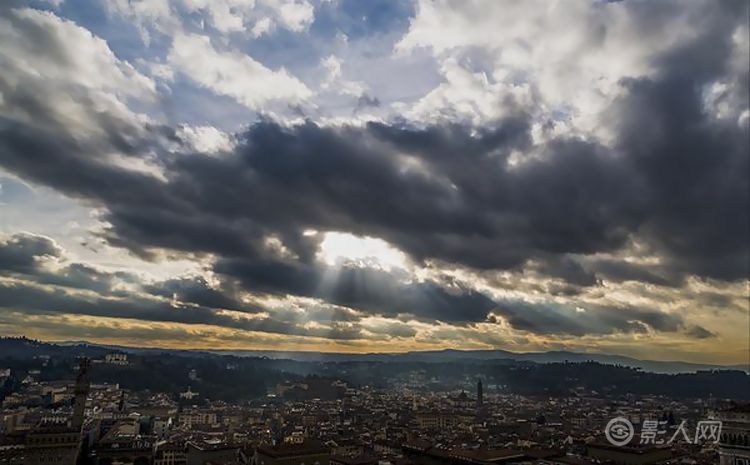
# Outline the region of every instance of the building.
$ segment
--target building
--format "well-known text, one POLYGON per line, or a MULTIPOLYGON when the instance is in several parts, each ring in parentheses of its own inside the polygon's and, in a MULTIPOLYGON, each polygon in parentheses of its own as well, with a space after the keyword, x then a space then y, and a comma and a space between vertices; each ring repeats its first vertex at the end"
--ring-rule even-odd
POLYGON ((330 452, 328 448, 321 444, 315 441, 305 440, 306 441, 296 443, 288 442, 275 445, 262 445, 257 448, 253 461, 254 465, 330 465, 330 452))
POLYGON ((3 418, 3 422, 0 428, 6 434, 15 432, 18 428, 22 428, 26 414, 24 411, 15 411, 17 412, 6 413, 3 418))
POLYGON ((123 353, 113 353, 105 355, 105 363, 110 364, 123 366, 127 366, 129 363, 127 354, 123 353))
POLYGON ((178 423, 181 428, 191 429, 195 426, 202 425, 207 425, 212 426, 218 424, 216 412, 209 410, 189 409, 180 413, 178 419, 178 423))
POLYGON ((189 385, 187 391, 179 393, 179 397, 182 399, 185 399, 189 401, 194 399, 193 398, 200 396, 198 392, 194 392, 192 391, 190 386, 189 385))
POLYGON ((477 400, 473 399, 468 396, 466 392, 462 391, 458 396, 452 396, 448 397, 448 403, 456 408, 465 409, 470 409, 476 406, 477 400))
POLYGON ((332 456, 347 457, 354 457, 362 455, 364 451, 364 448, 362 443, 356 439, 351 438, 327 442, 326 444, 331 450, 332 456))
POLYGON ((153 438, 140 434, 140 425, 138 419, 128 418, 117 422, 113 427, 109 429, 99 441, 94 450, 95 464, 100 465, 124 464, 143 465, 152 464, 154 444, 153 438))
POLYGON ((736 406, 720 411, 716 418, 722 422, 719 446, 720 465, 750 465, 750 404, 736 406))
POLYGON ((452 427, 458 424, 459 420, 457 416, 453 414, 437 412, 422 412, 415 415, 415 420, 419 428, 423 429, 446 428, 452 427))
POLYGON ((63 422, 55 423, 49 421, 39 425, 27 434, 25 448, 25 463, 29 465, 74 465, 77 460, 80 448, 81 438, 81 431, 63 422))

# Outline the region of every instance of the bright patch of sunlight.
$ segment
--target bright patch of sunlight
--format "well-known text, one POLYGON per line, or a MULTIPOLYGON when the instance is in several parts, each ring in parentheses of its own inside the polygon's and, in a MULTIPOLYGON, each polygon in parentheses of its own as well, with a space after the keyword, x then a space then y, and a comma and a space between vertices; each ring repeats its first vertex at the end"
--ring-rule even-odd
POLYGON ((405 254, 381 239, 366 236, 359 237, 352 234, 339 232, 325 232, 317 255, 318 259, 330 266, 355 265, 353 266, 367 267, 388 270, 395 268, 407 268, 408 259, 405 254))

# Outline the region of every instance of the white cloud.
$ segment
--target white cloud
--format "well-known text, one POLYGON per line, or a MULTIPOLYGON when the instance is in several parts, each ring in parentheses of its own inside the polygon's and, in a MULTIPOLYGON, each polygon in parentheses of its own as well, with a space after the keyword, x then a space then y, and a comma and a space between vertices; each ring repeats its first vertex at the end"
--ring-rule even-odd
POLYGON ((629 2, 606 3, 592 0, 538 1, 419 0, 417 13, 404 37, 396 44, 396 54, 406 54, 422 47, 430 50, 441 66, 445 82, 416 104, 415 117, 427 117, 440 109, 445 113, 455 109, 459 118, 466 111, 475 111, 474 123, 498 117, 503 111, 503 103, 517 101, 519 89, 535 98, 535 111, 543 110, 545 118, 562 118, 572 121, 572 126, 586 134, 600 130, 600 114, 621 90, 618 82, 625 77, 648 76, 652 71, 651 60, 660 53, 695 35, 692 23, 696 19, 689 8, 671 8, 665 1, 663 6, 633 5, 629 2), (642 21, 652 10, 659 20, 642 21), (496 106, 492 112, 487 105, 496 106))
POLYGON ((747 74, 750 67, 750 28, 746 22, 740 26, 732 33, 731 56, 726 74, 722 76, 704 89, 704 102, 705 108, 714 118, 735 121, 741 127, 747 124, 749 112, 747 94, 747 74))
POLYGON ((253 37, 257 38, 267 33, 271 30, 273 26, 273 22, 268 18, 262 18, 255 23, 251 30, 253 37))
POLYGON ((200 15, 200 22, 211 27, 223 35, 248 32, 255 37, 271 32, 277 27, 295 32, 304 32, 314 20, 314 9, 308 0, 112 0, 105 3, 108 11, 129 20, 138 27, 144 42, 149 44, 151 30, 169 36, 174 36, 184 31, 183 15, 200 15))
POLYGON ((192 150, 202 153, 211 154, 230 151, 235 147, 236 143, 235 139, 230 135, 212 126, 193 126, 183 125, 177 128, 177 136, 192 150))
POLYGON ((440 72, 445 81, 435 88, 409 108, 405 108, 405 114, 408 118, 419 121, 454 120, 468 121, 476 125, 499 118, 503 115, 508 106, 514 106, 521 104, 526 108, 530 107, 532 98, 529 85, 524 83, 516 84, 501 82, 494 82, 483 72, 473 72, 460 65, 454 57, 448 57, 441 64, 440 72))
POLYGON ((294 31, 299 32, 307 28, 312 22, 314 18, 314 11, 310 3, 304 0, 261 0, 258 2, 275 13, 277 22, 287 29, 294 31))
POLYGON ((293 104, 301 104, 312 95, 311 91, 300 81, 282 68, 276 71, 270 69, 246 55, 234 50, 220 51, 215 48, 208 37, 195 34, 180 34, 175 37, 167 59, 172 68, 181 73, 199 85, 209 89, 215 93, 231 97, 243 105, 253 110, 263 110, 267 104, 277 101, 293 104))
POLYGON ((325 70, 326 75, 321 84, 321 89, 326 90, 332 90, 342 95, 358 97, 364 94, 367 90, 367 86, 363 82, 347 80, 342 77, 342 60, 333 55, 331 55, 321 60, 321 67, 325 70))
POLYGON ((11 10, 7 18, 0 19, 0 59, 3 69, 0 79, 0 91, 5 95, 0 104, 0 111, 7 117, 38 127, 63 127, 81 142, 107 141, 107 133, 116 129, 123 140, 134 139, 141 135, 146 117, 132 112, 127 105, 128 100, 152 101, 156 98, 155 82, 141 74, 127 62, 117 58, 109 48, 106 42, 85 29, 52 13, 29 9, 11 10), (33 99, 39 107, 27 105, 33 99))
POLYGON ((10 21, 3 20, 3 26, 0 30, 0 41, 4 44, 0 51, 3 55, 6 67, 23 72, 27 77, 32 76, 46 79, 56 83, 73 83, 93 91, 111 92, 119 96, 127 97, 150 98, 154 96, 155 88, 154 82, 141 74, 127 62, 119 59, 113 54, 105 41, 83 28, 70 21, 62 19, 52 13, 29 9, 21 9, 12 11, 10 21))
POLYGON ((331 55, 321 60, 321 65, 325 70, 327 74, 323 82, 322 86, 325 88, 330 87, 336 79, 338 79, 341 75, 341 60, 334 56, 335 55, 331 55))

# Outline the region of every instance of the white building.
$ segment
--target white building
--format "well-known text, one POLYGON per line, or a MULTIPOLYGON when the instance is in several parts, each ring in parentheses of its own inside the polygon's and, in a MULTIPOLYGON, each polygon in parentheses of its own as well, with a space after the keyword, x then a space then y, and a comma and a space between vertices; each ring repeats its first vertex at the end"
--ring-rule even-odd
POLYGON ((194 392, 192 391, 190 385, 187 390, 187 391, 179 393, 179 398, 184 399, 191 400, 196 397, 199 396, 199 392, 194 392))
POLYGON ((112 353, 105 356, 105 362, 108 364, 120 365, 124 366, 128 365, 128 358, 127 354, 121 353, 112 353))

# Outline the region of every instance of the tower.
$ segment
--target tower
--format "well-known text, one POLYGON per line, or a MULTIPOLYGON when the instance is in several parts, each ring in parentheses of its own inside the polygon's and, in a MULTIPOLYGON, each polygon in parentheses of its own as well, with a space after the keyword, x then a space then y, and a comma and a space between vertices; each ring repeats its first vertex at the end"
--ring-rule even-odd
POLYGON ((483 404, 483 385, 481 379, 479 379, 477 383, 477 407, 481 407, 483 404))
POLYGON ((83 424, 86 400, 89 392, 90 384, 88 373, 90 366, 90 359, 83 357, 79 364, 79 370, 74 390, 75 397, 74 404, 74 411, 72 421, 72 426, 77 429, 80 430, 83 424))

